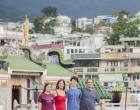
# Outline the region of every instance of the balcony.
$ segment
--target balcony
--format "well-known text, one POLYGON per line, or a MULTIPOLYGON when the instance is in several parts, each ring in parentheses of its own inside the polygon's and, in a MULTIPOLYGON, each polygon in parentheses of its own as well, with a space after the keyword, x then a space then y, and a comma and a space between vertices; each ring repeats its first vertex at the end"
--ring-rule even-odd
POLYGON ((104 68, 100 68, 99 71, 100 69, 99 73, 134 73, 134 71, 135 73, 134 68, 122 67, 109 67, 111 68, 106 67, 104 68))
POLYGON ((139 58, 140 60, 140 53, 130 53, 128 54, 130 59, 138 59, 139 58))
POLYGON ((126 53, 102 53, 101 55, 101 59, 110 59, 115 58, 113 59, 118 58, 124 58, 126 55, 126 53))
POLYGON ((75 66, 74 71, 77 71, 79 75, 80 74, 84 74, 82 73, 87 74, 113 74, 111 73, 116 74, 114 73, 118 74, 127 73, 127 74, 131 73, 132 74, 136 72, 140 72, 140 70, 138 68, 134 67, 76 67, 75 66))
POLYGON ((101 59, 119 59, 117 58, 122 59, 138 59, 139 58, 140 60, 140 53, 102 53, 101 55, 101 59))
POLYGON ((140 67, 134 67, 135 72, 138 73, 140 72, 140 67))

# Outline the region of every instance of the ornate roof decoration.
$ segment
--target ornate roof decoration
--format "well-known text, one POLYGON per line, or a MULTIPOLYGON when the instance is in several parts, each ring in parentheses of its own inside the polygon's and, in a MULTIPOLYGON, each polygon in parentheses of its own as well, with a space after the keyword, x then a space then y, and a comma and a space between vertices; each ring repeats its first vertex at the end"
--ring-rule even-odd
POLYGON ((59 49, 57 48, 53 48, 55 49, 50 49, 47 54, 48 55, 50 56, 52 52, 53 53, 58 53, 60 60, 60 62, 64 65, 71 65, 76 64, 74 62, 70 61, 66 61, 64 60, 64 56, 63 52, 59 49))

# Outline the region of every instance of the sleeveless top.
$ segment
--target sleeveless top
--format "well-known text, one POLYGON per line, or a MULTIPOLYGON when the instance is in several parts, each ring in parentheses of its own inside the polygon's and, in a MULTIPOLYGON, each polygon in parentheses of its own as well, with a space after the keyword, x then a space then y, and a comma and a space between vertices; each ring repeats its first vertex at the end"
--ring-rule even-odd
POLYGON ((55 100, 55 104, 56 110, 66 110, 65 102, 66 100, 66 93, 65 96, 60 96, 56 90, 57 97, 56 95, 55 100))

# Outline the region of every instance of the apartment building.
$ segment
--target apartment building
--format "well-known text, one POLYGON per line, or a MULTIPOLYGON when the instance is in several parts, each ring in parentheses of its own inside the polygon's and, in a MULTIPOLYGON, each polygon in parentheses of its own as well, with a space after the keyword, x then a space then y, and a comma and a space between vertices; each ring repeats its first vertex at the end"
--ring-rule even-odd
POLYGON ((129 48, 129 51, 124 48, 120 49, 118 48, 119 51, 115 51, 107 52, 103 51, 99 53, 95 54, 88 54, 90 55, 84 54, 75 54, 75 64, 74 68, 75 72, 77 72, 79 78, 99 78, 99 80, 103 85, 108 87, 111 83, 112 86, 114 86, 117 84, 115 83, 119 81, 123 82, 124 86, 127 86, 132 89, 131 90, 132 92, 135 91, 137 92, 140 91, 140 49, 138 48, 133 47, 129 48))
POLYGON ((93 19, 89 19, 85 17, 81 18, 80 18, 76 20, 76 27, 80 28, 84 30, 85 30, 87 25, 92 25, 93 23, 93 19))
POLYGON ((70 34, 72 30, 71 23, 71 18, 67 17, 69 16, 65 16, 59 15, 61 16, 57 16, 56 20, 57 18, 57 24, 60 26, 55 26, 54 29, 56 34, 61 35, 66 35, 70 34))

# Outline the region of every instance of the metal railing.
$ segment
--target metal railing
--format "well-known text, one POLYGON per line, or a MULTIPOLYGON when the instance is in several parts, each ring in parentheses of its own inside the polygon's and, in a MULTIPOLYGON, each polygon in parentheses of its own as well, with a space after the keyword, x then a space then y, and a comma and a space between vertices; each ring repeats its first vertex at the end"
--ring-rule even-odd
MULTIPOLYGON (((124 110, 125 106, 125 104, 123 103, 104 103, 105 107, 106 110, 124 110)), ((139 110, 139 104, 137 103, 127 103, 127 110, 139 110)), ((96 110, 100 110, 100 106, 98 106, 100 105, 96 106, 96 110)))
POLYGON ((29 110, 30 106, 27 104, 20 104, 18 105, 14 108, 11 110, 18 110, 18 108, 26 108, 26 110, 29 110))

